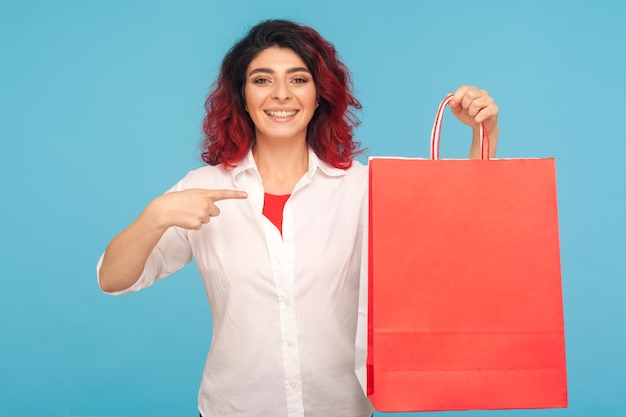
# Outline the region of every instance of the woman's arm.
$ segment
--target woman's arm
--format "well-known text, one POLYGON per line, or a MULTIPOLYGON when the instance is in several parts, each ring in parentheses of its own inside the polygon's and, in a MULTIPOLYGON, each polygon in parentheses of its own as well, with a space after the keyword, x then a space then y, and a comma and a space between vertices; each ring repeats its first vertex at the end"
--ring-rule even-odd
POLYGON ((127 289, 138 280, 142 273, 148 257, 167 229, 174 226, 180 227, 188 230, 198 230, 213 217, 219 215, 219 208, 213 203, 225 199, 240 199, 248 197, 245 192, 233 190, 214 190, 191 189, 167 193, 157 198, 150 203, 136 220, 113 239, 106 249, 99 272, 99 280, 101 289, 106 292, 114 292, 127 289))

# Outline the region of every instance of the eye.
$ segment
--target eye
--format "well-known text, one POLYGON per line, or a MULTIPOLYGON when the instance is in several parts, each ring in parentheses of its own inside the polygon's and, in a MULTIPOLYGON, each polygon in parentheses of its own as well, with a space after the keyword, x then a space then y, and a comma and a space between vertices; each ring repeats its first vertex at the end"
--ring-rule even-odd
POLYGON ((293 79, 293 82, 296 84, 304 84, 309 82, 310 81, 306 78, 302 77, 297 77, 293 79))
POLYGON ((260 78, 257 78, 252 81, 254 84, 261 85, 269 83, 269 81, 268 79, 263 77, 258 77, 260 78))

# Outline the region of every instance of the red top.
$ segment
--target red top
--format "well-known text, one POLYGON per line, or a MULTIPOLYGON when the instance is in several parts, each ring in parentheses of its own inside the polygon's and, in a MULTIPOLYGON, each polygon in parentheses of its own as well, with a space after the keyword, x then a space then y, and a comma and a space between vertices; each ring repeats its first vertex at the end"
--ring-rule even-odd
POLYGON ((264 198, 263 215, 271 221, 277 228, 282 236, 282 228, 283 212, 284 206, 286 202, 290 196, 290 194, 277 196, 271 194, 265 193, 264 198))

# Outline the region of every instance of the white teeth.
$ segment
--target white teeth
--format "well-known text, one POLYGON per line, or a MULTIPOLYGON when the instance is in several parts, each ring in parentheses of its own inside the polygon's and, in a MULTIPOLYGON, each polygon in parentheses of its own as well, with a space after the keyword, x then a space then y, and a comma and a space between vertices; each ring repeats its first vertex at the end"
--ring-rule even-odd
POLYGON ((294 110, 295 111, 266 111, 266 115, 267 114, 273 117, 280 118, 287 118, 292 116, 296 114, 298 112, 294 110))

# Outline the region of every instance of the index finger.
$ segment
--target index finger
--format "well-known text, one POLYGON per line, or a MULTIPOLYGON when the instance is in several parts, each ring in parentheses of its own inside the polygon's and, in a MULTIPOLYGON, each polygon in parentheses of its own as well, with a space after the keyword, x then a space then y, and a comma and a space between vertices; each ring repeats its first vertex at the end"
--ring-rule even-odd
POLYGON ((213 202, 228 199, 243 199, 247 198, 247 193, 243 191, 238 190, 226 189, 222 189, 220 190, 207 190, 210 198, 213 202))

